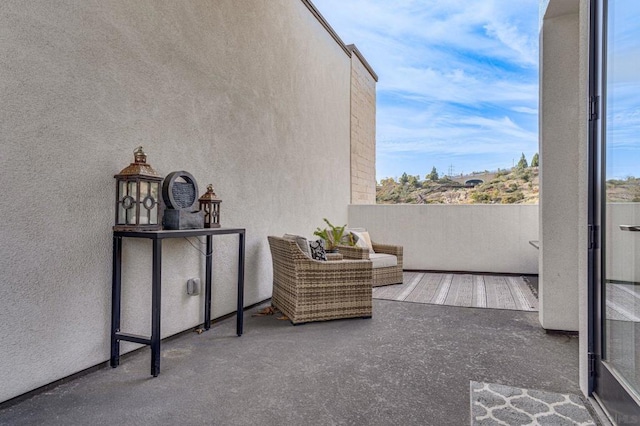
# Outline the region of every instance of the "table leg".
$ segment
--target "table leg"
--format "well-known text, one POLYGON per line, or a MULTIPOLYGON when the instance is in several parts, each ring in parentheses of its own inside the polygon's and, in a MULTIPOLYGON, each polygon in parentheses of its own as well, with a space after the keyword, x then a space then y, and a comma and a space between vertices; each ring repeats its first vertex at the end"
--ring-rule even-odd
POLYGON ((121 303, 121 261, 122 237, 113 237, 113 253, 112 276, 112 311, 111 334, 111 351, 110 364, 113 369, 119 365, 120 351, 120 343, 115 334, 120 331, 121 303))
POLYGON ((161 312, 161 285, 162 239, 153 239, 153 254, 152 277, 152 323, 151 346, 151 374, 156 378, 160 372, 160 348, 161 330, 160 326, 161 312))
POLYGON ((245 250, 245 235, 244 231, 239 233, 239 247, 238 270, 237 297, 237 335, 240 336, 243 334, 243 320, 244 298, 244 272, 245 250))
POLYGON ((211 324, 211 320, 212 276, 212 235, 206 235, 206 241, 205 274, 205 297, 204 320, 204 329, 209 331, 211 324))

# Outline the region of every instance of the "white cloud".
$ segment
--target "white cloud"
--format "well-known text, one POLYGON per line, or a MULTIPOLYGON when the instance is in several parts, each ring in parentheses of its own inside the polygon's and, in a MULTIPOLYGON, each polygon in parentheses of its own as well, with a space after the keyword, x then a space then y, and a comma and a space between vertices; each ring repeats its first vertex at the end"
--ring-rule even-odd
POLYGON ((379 75, 377 125, 379 154, 408 153, 466 155, 537 150, 537 86, 538 0, 394 0, 314 0, 315 4, 345 42, 356 44, 379 75))
POLYGON ((483 27, 487 30, 487 34, 495 37, 506 46, 518 54, 522 62, 532 65, 537 65, 538 61, 537 49, 534 42, 528 35, 524 34, 514 25, 504 22, 493 22, 488 24, 483 27))
POLYGON ((518 113, 537 115, 538 114, 538 110, 537 108, 533 108, 522 106, 517 106, 510 109, 513 111, 518 112, 520 112, 518 113))
POLYGON ((533 106, 537 101, 538 90, 536 82, 523 82, 515 81, 504 78, 474 75, 461 69, 447 70, 440 70, 429 67, 425 68, 397 68, 392 74, 386 75, 386 81, 381 80, 378 88, 379 92, 396 92, 412 98, 434 101, 444 101, 474 104, 481 102, 530 102, 533 106))
POLYGON ((461 155, 511 153, 531 150, 531 146, 537 145, 537 133, 526 129, 516 123, 508 116, 491 118, 475 115, 461 115, 453 111, 442 111, 438 113, 427 111, 413 116, 410 110, 398 108, 386 110, 385 118, 379 122, 378 151, 383 154, 395 152, 461 155))

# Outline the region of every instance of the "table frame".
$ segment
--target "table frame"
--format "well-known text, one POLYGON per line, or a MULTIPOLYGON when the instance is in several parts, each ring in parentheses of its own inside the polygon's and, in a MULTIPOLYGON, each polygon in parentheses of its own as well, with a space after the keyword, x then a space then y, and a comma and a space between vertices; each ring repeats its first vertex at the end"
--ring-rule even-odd
POLYGON ((161 277, 162 255, 162 240, 172 238, 182 238, 202 236, 206 236, 205 277, 204 330, 209 330, 211 325, 211 306, 212 256, 213 245, 212 236, 219 235, 238 234, 239 238, 238 253, 238 266, 236 328, 237 335, 241 336, 243 332, 245 241, 245 228, 206 228, 204 229, 148 231, 113 231, 112 304, 111 339, 111 350, 110 365, 115 369, 120 363, 120 341, 127 341, 151 346, 151 375, 157 377, 160 372, 161 310, 161 277), (140 238, 152 240, 152 324, 150 337, 121 332, 120 326, 121 314, 121 302, 122 242, 123 238, 140 238))

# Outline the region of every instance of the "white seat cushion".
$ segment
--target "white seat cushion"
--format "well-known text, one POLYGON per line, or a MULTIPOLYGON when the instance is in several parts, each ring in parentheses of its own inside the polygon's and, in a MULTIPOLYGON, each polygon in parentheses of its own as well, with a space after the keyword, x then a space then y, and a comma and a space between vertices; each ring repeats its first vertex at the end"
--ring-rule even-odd
POLYGON ((381 253, 370 253, 369 258, 372 262, 372 266, 375 270, 377 268, 397 266, 397 256, 393 255, 381 253))

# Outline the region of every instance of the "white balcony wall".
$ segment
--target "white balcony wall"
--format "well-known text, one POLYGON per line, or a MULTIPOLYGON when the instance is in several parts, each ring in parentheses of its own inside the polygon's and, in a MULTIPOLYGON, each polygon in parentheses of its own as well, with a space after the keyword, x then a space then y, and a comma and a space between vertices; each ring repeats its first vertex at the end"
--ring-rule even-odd
POLYGON ((538 239, 538 205, 349 205, 349 226, 365 227, 375 242, 403 245, 404 249, 404 269, 538 274, 538 252, 528 241, 538 239))
POLYGON ((640 253, 640 232, 636 232, 622 231, 618 225, 640 225, 640 203, 610 203, 606 204, 607 226, 605 233, 606 242, 605 247, 607 252, 606 259, 606 279, 611 280, 637 282, 640 275, 640 259, 637 254, 640 253))
MULTIPOLYGON (((252 304, 271 296, 271 262, 266 236, 288 232, 310 234, 325 216, 337 222, 346 222, 350 191, 350 95, 351 59, 346 49, 335 41, 302 1, 200 0, 167 1, 153 0, 36 0, 3 2, 0 11, 0 123, 0 180, 2 184, 0 235, 0 402, 108 360, 111 298, 111 228, 114 218, 115 174, 131 162, 136 145, 144 146, 150 163, 163 175, 180 169, 191 172, 203 191, 212 182, 222 201, 222 226, 247 228, 245 303, 252 304)), ((202 321, 203 296, 186 296, 186 279, 205 276, 202 256, 183 239, 164 243, 162 278, 162 336, 189 329, 202 321)), ((124 241, 123 331, 149 336, 151 251, 149 241, 124 241)), ((237 236, 214 238, 213 317, 235 311, 237 236)), ((130 373, 146 380, 148 368, 130 373)), ((123 343, 124 351, 137 346, 123 343)))

